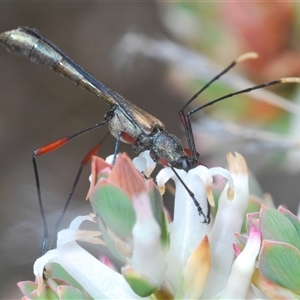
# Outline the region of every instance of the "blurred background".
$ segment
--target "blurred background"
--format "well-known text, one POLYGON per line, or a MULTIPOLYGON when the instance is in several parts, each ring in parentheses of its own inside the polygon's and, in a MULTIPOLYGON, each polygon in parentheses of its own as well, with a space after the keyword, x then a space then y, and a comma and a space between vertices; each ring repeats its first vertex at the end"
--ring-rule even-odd
MULTIPOLYGON (((300 76, 299 38, 299 4, 290 1, 255 3, 246 2, 198 3, 179 2, 175 3, 149 2, 74 3, 8 2, 0 4, 0 32, 14 29, 21 25, 37 28, 73 59, 102 81, 139 106, 162 120, 168 130, 185 141, 178 114, 180 107, 211 78, 242 53, 256 50, 260 55, 259 60, 250 60, 237 67, 197 99, 196 107, 229 92, 247 87, 249 81, 256 84, 287 76, 300 76)), ((105 103, 49 70, 33 64, 28 60, 13 55, 0 48, 0 157, 1 161, 0 194, 0 299, 13 299, 22 297, 15 284, 21 280, 33 280, 32 265, 40 253, 43 230, 37 200, 31 157, 34 150, 47 143, 84 129, 102 120, 107 108, 105 103)), ((239 151, 246 159, 251 170, 259 181, 263 191, 271 194, 276 204, 284 204, 296 214, 298 208, 300 171, 299 152, 299 87, 291 83, 270 89, 275 95, 262 91, 224 101, 195 114, 193 118, 197 149, 201 156, 201 162, 210 167, 220 165, 226 167, 226 151, 239 151)), ((48 220, 53 224, 59 214, 70 189, 81 160, 89 149, 105 135, 106 129, 100 128, 73 141, 62 149, 38 158, 43 197, 48 220)), ((87 167, 62 225, 66 228, 74 216, 91 212, 89 204, 84 200, 89 185, 87 179, 89 172, 87 167)), ((102 148, 101 156, 105 157, 113 152, 114 140, 111 136, 102 148)), ((134 156, 130 146, 121 145, 120 151, 125 151, 134 156)))

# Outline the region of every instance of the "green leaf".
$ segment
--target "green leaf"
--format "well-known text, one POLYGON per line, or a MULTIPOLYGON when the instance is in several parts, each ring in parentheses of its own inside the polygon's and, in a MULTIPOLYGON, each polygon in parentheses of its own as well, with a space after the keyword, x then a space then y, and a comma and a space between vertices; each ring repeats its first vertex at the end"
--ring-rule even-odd
POLYGON ((150 190, 149 197, 150 195, 151 204, 153 213, 156 220, 160 227, 161 231, 161 241, 164 246, 167 247, 169 246, 169 237, 167 223, 168 225, 163 209, 163 201, 160 193, 156 186, 153 186, 150 190))
POLYGON ((259 260, 259 269, 262 275, 274 283, 282 286, 296 293, 300 293, 300 254, 298 250, 294 247, 285 243, 281 243, 268 241, 263 241, 262 248, 259 260))
POLYGON ((63 286, 63 285, 58 287, 58 291, 59 299, 64 300, 76 300, 76 299, 80 300, 85 299, 85 298, 81 292, 76 288, 69 286, 63 286))
POLYGON ((123 268, 122 273, 125 279, 128 283, 133 291, 138 295, 142 297, 147 297, 154 293, 155 291, 159 289, 159 287, 153 283, 153 277, 152 279, 147 276, 144 274, 142 274, 134 269, 130 267, 127 267, 123 268))
POLYGON ((134 224, 136 219, 134 210, 130 199, 126 193, 120 189, 111 184, 104 184, 99 186, 95 192, 91 196, 90 200, 94 211, 99 217, 107 227, 108 227, 112 230, 118 235, 122 237, 127 237, 131 235, 132 228, 134 224))
POLYGON ((22 282, 18 282, 17 284, 19 288, 24 296, 30 297, 30 295, 33 291, 37 289, 37 283, 30 281, 24 281, 22 282))
POLYGON ((278 211, 287 217, 295 227, 295 228, 297 231, 300 238, 300 222, 299 218, 292 213, 288 210, 284 208, 281 205, 278 209, 278 211))
POLYGON ((69 286, 77 289, 85 293, 85 298, 83 299, 92 299, 85 290, 66 270, 60 265, 56 263, 53 263, 52 266, 51 278, 56 282, 58 286, 69 286))
POLYGON ((37 283, 28 281, 23 281, 25 282, 19 282, 18 285, 23 295, 33 300, 57 300, 58 298, 55 294, 49 287, 44 284, 44 285, 42 288, 40 295, 37 294, 37 287, 38 287, 37 283))
POLYGON ((263 240, 268 240, 282 242, 293 245, 300 251, 300 240, 299 235, 295 227, 291 221, 284 215, 278 211, 274 209, 266 207, 267 206, 262 206, 260 216, 259 225, 263 240))
POLYGON ((115 242, 108 231, 107 230, 106 226, 105 226, 102 221, 99 217, 97 218, 98 222, 97 221, 100 230, 102 234, 103 239, 105 242, 107 247, 112 254, 117 258, 125 263, 127 262, 126 258, 124 256, 120 251, 116 245, 115 242))

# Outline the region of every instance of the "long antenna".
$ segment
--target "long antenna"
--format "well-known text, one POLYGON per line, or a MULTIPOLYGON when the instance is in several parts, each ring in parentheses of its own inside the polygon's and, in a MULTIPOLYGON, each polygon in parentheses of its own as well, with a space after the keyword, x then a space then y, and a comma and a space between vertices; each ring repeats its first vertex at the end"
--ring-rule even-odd
POLYGON ((205 90, 214 82, 230 70, 237 64, 245 60, 258 58, 258 54, 254 52, 247 52, 239 57, 231 63, 222 71, 214 77, 207 83, 195 94, 192 97, 180 110, 179 113, 180 119, 184 127, 187 140, 189 149, 190 149, 190 156, 193 157, 194 161, 198 161, 198 156, 199 156, 196 150, 192 128, 189 118, 190 113, 192 112, 185 113, 184 111, 187 106, 194 100, 205 90))
POLYGON ((216 81, 230 70, 237 64, 249 59, 255 59, 259 57, 259 55, 255 52, 248 52, 241 55, 231 63, 222 71, 214 77, 200 89, 197 93, 192 96, 190 100, 181 108, 181 112, 182 111, 194 100, 205 90, 214 82, 216 81))
POLYGON ((197 108, 196 108, 186 114, 189 116, 198 111, 208 106, 210 106, 225 99, 227 99, 236 95, 249 92, 255 90, 265 87, 278 84, 287 83, 300 83, 300 78, 296 77, 285 77, 287 78, 283 78, 262 84, 258 85, 248 88, 235 92, 228 94, 216 99, 209 102, 197 108))

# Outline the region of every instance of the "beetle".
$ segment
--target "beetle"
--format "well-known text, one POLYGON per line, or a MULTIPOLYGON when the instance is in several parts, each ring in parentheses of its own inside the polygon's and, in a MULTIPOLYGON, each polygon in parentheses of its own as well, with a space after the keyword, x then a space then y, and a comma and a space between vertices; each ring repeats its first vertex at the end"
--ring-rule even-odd
MULTIPOLYGON (((237 64, 247 59, 257 57, 256 53, 250 52, 240 56, 199 90, 179 111, 180 119, 184 127, 189 148, 185 149, 178 137, 170 133, 165 129, 165 125, 158 119, 131 102, 93 76, 70 58, 52 42, 36 29, 27 27, 21 27, 0 34, 0 42, 8 51, 26 58, 35 63, 50 68, 58 74, 69 79, 82 88, 92 93, 103 100, 109 107, 102 121, 82 131, 47 144, 34 151, 32 157, 36 182, 39 203, 44 225, 44 239, 41 252, 45 253, 45 246, 48 236, 47 224, 43 206, 36 158, 59 148, 78 136, 89 131, 107 124, 110 132, 116 139, 115 156, 117 152, 120 141, 131 144, 135 153, 145 150, 149 150, 152 159, 163 166, 170 167, 188 192, 194 203, 203 223, 210 224, 210 210, 209 203, 207 203, 208 211, 204 213, 199 203, 192 192, 185 184, 175 170, 180 169, 188 171, 199 164, 199 155, 196 148, 190 120, 190 116, 203 108, 238 94, 244 93, 267 86, 289 82, 299 82, 299 78, 283 78, 228 94, 207 103, 186 113, 185 109, 207 88, 220 77, 231 69, 237 64)), ((80 175, 80 169, 67 202, 55 227, 56 234, 80 175)), ((94 152, 98 149, 98 145, 88 153, 82 162, 81 167, 87 164, 94 152)))

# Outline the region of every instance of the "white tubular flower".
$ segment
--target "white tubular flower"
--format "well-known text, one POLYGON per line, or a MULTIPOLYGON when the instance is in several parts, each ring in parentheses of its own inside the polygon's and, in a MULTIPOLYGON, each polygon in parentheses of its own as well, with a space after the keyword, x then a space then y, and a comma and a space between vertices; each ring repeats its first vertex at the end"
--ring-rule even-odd
POLYGON ((165 168, 159 172, 156 181, 160 190, 165 190, 165 183, 172 178, 176 184, 174 215, 172 221, 164 208, 159 190, 151 178, 147 178, 150 174, 154 164, 143 155, 134 161, 138 164, 138 172, 125 154, 118 155, 114 167, 99 158, 93 157, 91 183, 89 197, 104 241, 99 239, 100 232, 79 230, 80 223, 85 220, 95 221, 91 216, 76 218, 72 223, 69 229, 59 232, 57 248, 48 252, 36 261, 34 268, 37 282, 20 282, 19 286, 25 296, 37 299, 68 299, 74 297, 85 299, 137 299, 141 297, 155 299, 247 299, 260 298, 272 295, 296 295, 299 289, 296 281, 285 279, 295 277, 298 271, 297 264, 289 266, 291 276, 283 278, 274 275, 273 269, 284 271, 280 263, 274 263, 277 253, 298 259, 298 250, 300 243, 297 239, 299 223, 297 218, 281 207, 278 212, 263 205, 260 212, 248 214, 247 225, 249 237, 240 235, 241 229, 249 199, 247 165, 242 156, 236 153, 227 155, 229 170, 218 167, 210 169, 204 166, 199 166, 189 171, 176 170, 177 175, 169 168, 165 168), (191 195, 200 205, 205 215, 208 211, 208 202, 214 207, 214 200, 212 192, 213 178, 216 174, 228 180, 218 202, 216 214, 212 217, 209 225, 203 224, 191 195), (113 255, 125 263, 119 273, 108 259, 98 260, 77 244, 76 239, 92 243, 105 243, 113 255), (65 281, 55 279, 51 273, 56 267, 58 263, 76 282, 72 285, 69 280, 65 281), (271 221, 276 217, 281 225, 275 224, 271 221), (139 173, 142 169, 144 176, 139 173))
POLYGON ((219 199, 219 204, 213 227, 209 235, 212 263, 210 272, 204 295, 209 298, 220 292, 224 289, 229 276, 234 258, 234 254, 232 246, 236 241, 234 234, 239 233, 241 229, 245 211, 248 204, 249 193, 247 167, 245 160, 241 155, 236 153, 236 155, 228 154, 227 158, 234 186, 234 196, 232 200, 228 196, 228 190, 226 186, 219 199))

